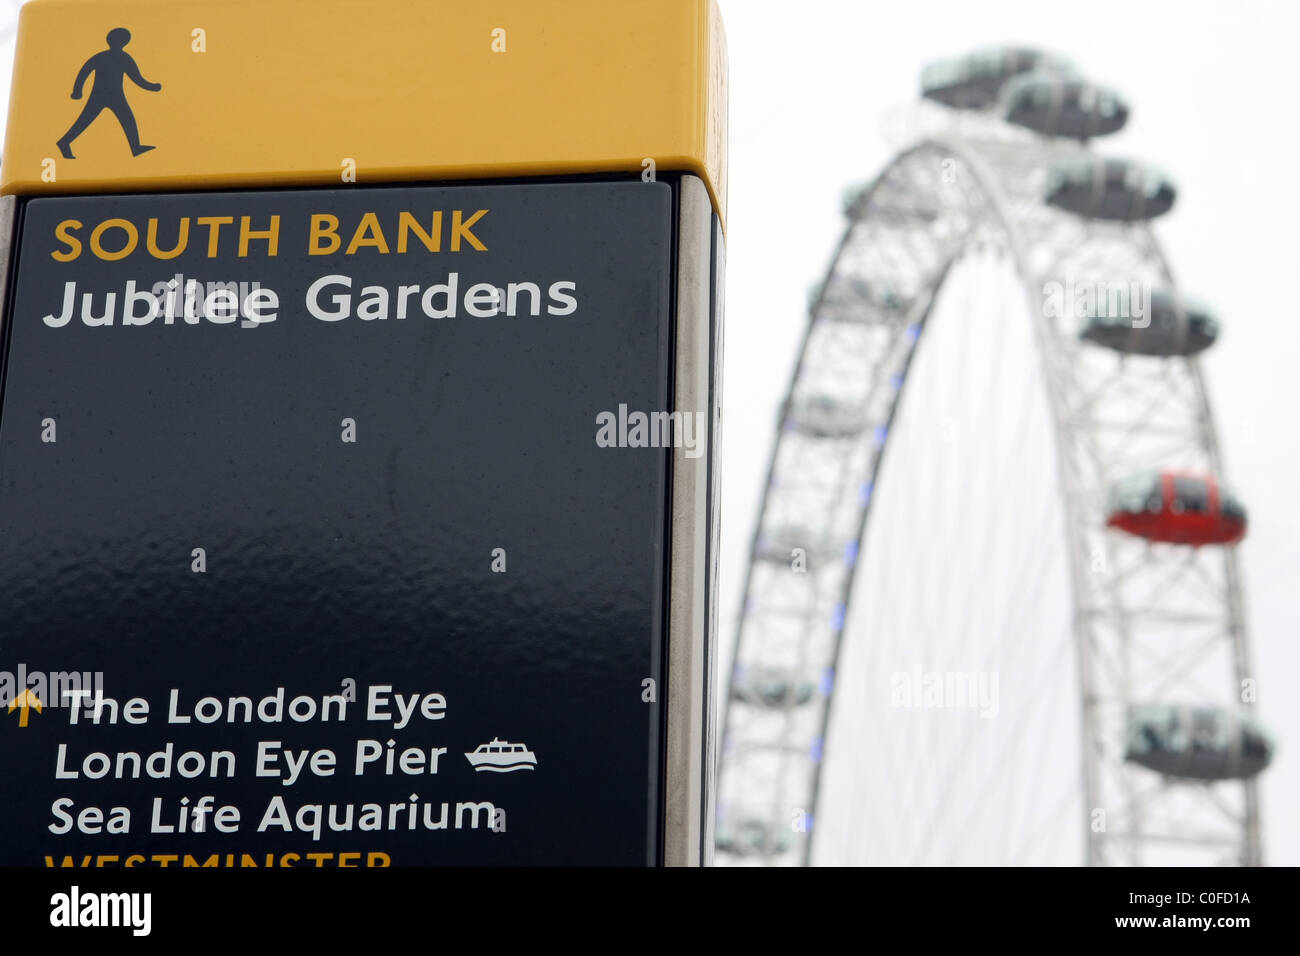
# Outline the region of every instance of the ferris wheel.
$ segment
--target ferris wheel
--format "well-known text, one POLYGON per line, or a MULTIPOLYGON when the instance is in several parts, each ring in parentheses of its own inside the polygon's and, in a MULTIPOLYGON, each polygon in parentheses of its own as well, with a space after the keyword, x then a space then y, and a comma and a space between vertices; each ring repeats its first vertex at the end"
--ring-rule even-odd
POLYGON ((1235 545, 1246 534, 1246 510, 1228 487, 1198 356, 1219 336, 1214 314, 1184 296, 1150 226, 1176 200, 1173 182, 1153 167, 1092 152, 1090 141, 1123 128, 1130 109, 1119 95, 1082 79, 1068 64, 1035 50, 997 49, 932 65, 921 77, 927 131, 846 201, 846 231, 810 304, 807 328, 781 416, 746 579, 720 758, 715 859, 722 864, 890 863, 1260 864, 1258 777, 1275 745, 1253 718, 1254 686, 1235 545))

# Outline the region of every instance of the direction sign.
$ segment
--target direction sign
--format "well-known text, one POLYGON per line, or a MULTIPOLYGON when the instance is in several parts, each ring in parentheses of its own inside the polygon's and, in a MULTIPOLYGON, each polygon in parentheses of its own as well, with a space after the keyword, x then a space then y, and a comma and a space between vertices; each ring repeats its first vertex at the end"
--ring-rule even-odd
POLYGON ((712 0, 668 0, 655 11, 505 0, 488 11, 448 2, 323 0, 304 23, 299 4, 205 0, 182 8, 140 0, 34 0, 22 15, 0 193, 0 706, 0 764, 18 785, 0 790, 0 864, 85 867, 701 864, 710 850, 717 413, 725 183, 725 61, 712 0), (365 69, 331 84, 314 73, 326 61, 365 69), (663 86, 646 99, 644 75, 663 86))
POLYGON ((660 855, 664 584, 669 543, 669 452, 700 458, 709 426, 702 410, 669 417, 673 189, 665 183, 584 183, 51 199, 28 202, 21 229, 0 434, 0 562, 8 656, 47 677, 42 715, 0 736, 2 765, 26 768, 24 786, 0 792, 5 864, 90 856, 267 865, 313 853, 335 863, 649 863, 660 855))

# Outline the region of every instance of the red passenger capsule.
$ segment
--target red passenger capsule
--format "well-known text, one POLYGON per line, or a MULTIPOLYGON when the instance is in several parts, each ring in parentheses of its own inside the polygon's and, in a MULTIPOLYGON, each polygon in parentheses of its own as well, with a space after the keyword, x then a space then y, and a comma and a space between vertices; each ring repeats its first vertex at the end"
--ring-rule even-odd
POLYGON ((1163 471, 1138 474, 1116 483, 1110 491, 1107 508, 1107 525, 1152 541, 1195 546, 1236 543, 1244 537, 1247 524, 1246 512, 1237 499, 1212 476, 1163 471))

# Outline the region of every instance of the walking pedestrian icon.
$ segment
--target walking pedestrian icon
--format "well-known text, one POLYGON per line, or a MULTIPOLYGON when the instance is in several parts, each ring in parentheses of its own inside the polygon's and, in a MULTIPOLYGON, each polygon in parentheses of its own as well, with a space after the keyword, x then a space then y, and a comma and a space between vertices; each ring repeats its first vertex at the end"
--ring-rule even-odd
POLYGON ((161 84, 148 81, 142 75, 133 57, 124 50, 132 36, 127 29, 119 27, 112 30, 107 34, 108 49, 98 52, 89 58, 78 73, 71 96, 74 100, 81 99, 86 80, 94 73, 93 86, 85 106, 71 127, 56 144, 65 159, 75 159, 71 147, 74 140, 81 135, 104 110, 109 110, 116 116, 122 127, 134 156, 140 156, 156 147, 141 143, 135 118, 125 95, 124 82, 127 77, 143 89, 155 92, 162 90, 161 84))

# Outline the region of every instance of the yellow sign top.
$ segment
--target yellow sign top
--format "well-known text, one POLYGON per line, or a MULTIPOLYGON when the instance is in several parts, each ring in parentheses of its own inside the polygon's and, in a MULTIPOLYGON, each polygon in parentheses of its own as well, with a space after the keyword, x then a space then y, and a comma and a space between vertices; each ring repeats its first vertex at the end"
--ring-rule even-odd
POLYGON ((21 10, 0 192, 26 195, 308 185, 605 173, 690 172, 704 179, 720 215, 726 206, 726 46, 715 0, 489 0, 33 0, 21 10))

